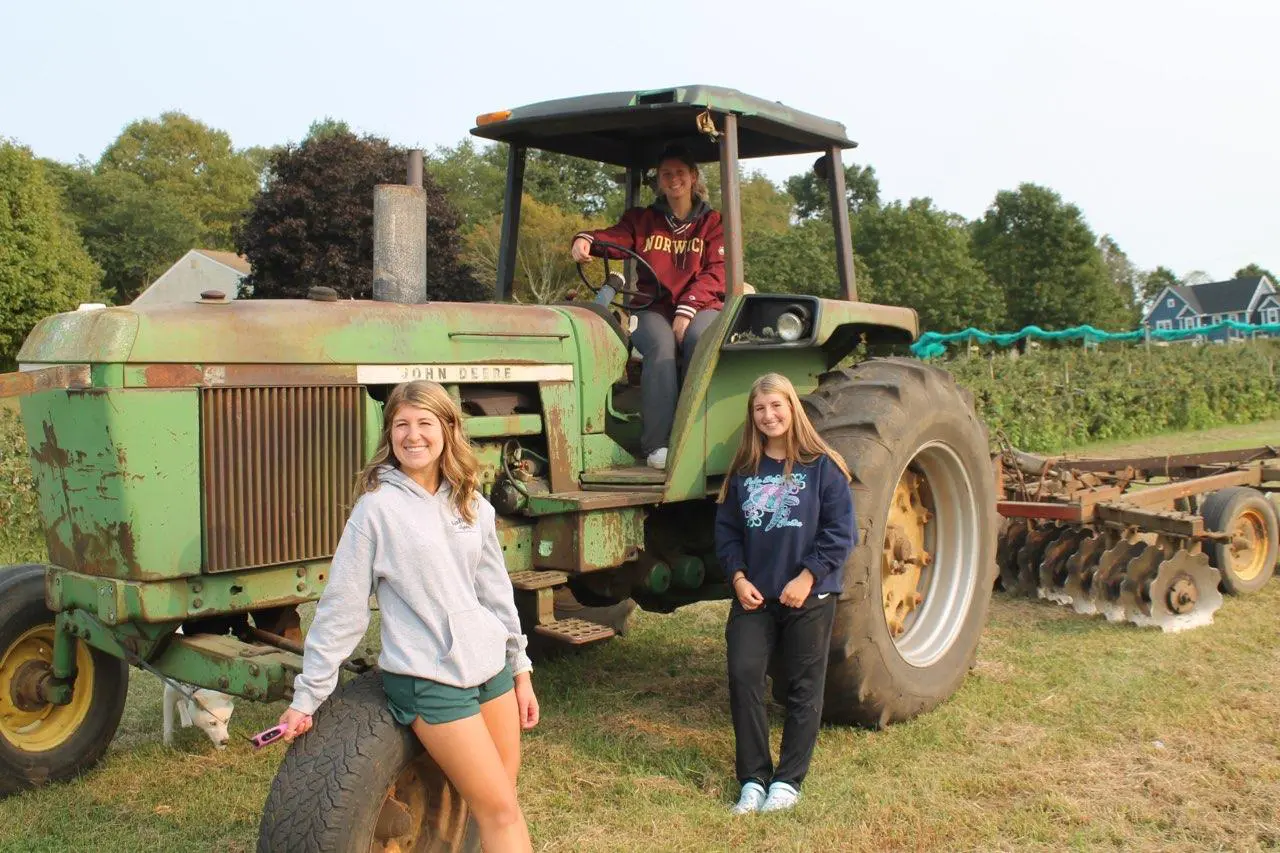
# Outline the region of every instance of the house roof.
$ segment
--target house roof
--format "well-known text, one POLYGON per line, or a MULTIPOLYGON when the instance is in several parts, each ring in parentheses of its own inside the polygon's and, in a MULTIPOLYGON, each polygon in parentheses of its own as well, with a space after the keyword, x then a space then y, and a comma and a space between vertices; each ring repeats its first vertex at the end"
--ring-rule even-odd
POLYGON ((231 268, 243 275, 248 275, 251 270, 251 265, 246 257, 227 251, 200 249, 195 249, 195 251, 213 260, 231 268))
POLYGON ((1225 314, 1249 311, 1254 296, 1263 280, 1262 276, 1256 276, 1194 285, 1173 285, 1168 288, 1184 300, 1192 310, 1201 315, 1225 314))

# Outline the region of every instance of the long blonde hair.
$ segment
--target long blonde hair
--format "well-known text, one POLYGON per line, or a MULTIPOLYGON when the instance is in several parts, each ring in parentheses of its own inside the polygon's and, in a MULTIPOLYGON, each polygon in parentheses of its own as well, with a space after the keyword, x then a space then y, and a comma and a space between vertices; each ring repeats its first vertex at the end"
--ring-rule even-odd
POLYGON ((439 383, 417 380, 398 385, 391 391, 384 407, 383 423, 379 443, 370 461, 357 475, 352 500, 353 505, 363 494, 379 489, 378 469, 383 465, 400 466, 391 448, 392 424, 399 409, 406 405, 427 410, 439 420, 444 442, 440 458, 441 475, 451 488, 451 501, 457 514, 468 523, 474 523, 476 518, 474 498, 478 491, 479 477, 479 464, 473 450, 462 429, 462 411, 439 383))
POLYGON ((759 377, 753 384, 747 400, 745 422, 739 447, 721 485, 716 503, 723 503, 726 498, 731 478, 736 475, 757 473, 767 440, 755 426, 752 412, 756 399, 763 394, 780 394, 786 399, 791 412, 791 425, 785 437, 785 450, 784 477, 789 477, 796 461, 807 465, 823 455, 829 456, 848 480, 850 475, 846 462, 839 453, 830 447, 816 431, 803 408, 793 385, 787 377, 777 373, 768 373, 759 377))

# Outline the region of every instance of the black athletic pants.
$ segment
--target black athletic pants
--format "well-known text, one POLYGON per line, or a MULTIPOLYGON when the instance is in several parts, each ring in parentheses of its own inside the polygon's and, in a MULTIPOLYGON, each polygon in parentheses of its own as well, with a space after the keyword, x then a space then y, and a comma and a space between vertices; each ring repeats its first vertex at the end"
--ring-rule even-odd
POLYGON ((801 608, 790 608, 773 599, 754 611, 745 611, 736 600, 732 604, 726 628, 727 655, 731 713, 736 740, 736 773, 740 783, 755 780, 766 787, 773 781, 782 781, 799 788, 809 768, 820 725, 828 652, 837 602, 836 595, 830 594, 821 599, 811 595, 801 608), (775 646, 779 648, 786 687, 786 714, 779 762, 776 768, 772 765, 765 700, 766 671, 775 646))

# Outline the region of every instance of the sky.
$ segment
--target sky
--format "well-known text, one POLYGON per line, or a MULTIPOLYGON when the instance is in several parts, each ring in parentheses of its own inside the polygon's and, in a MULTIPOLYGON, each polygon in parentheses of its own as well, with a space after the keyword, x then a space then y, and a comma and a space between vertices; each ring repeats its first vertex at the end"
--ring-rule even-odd
MULTIPOLYGON (((0 80, 0 136, 18 140, 44 158, 94 160, 130 121, 177 109, 230 134, 237 148, 300 140, 315 119, 329 116, 402 145, 454 145, 466 135, 478 114, 556 97, 697 83, 726 86, 840 121, 860 146, 845 159, 875 167, 884 201, 929 196, 940 207, 972 219, 981 216, 998 192, 1028 181, 1050 187, 1081 209, 1096 234, 1110 233, 1137 266, 1226 278, 1250 261, 1280 273, 1280 61, 1275 55, 1280 6, 1275 0, 949 0, 812 2, 808 0, 663 3, 507 2, 438 3, 229 0, 216 4, 0 0, 5 71, 0 80)), ((747 161, 778 181, 809 167, 808 157, 747 161)))

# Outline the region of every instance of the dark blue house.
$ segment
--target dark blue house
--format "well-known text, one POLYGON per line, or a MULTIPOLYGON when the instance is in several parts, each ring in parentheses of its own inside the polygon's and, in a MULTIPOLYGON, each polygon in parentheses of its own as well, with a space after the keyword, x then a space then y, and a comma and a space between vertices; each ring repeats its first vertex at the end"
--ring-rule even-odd
MULTIPOLYGON (((1143 325, 1151 329, 1193 329, 1213 325, 1226 320, 1257 324, 1280 324, 1280 296, 1274 283, 1266 275, 1201 284, 1168 286, 1162 291, 1143 319, 1143 325)), ((1248 333, 1224 329, 1204 336, 1208 340, 1220 341, 1249 337, 1248 333)))

